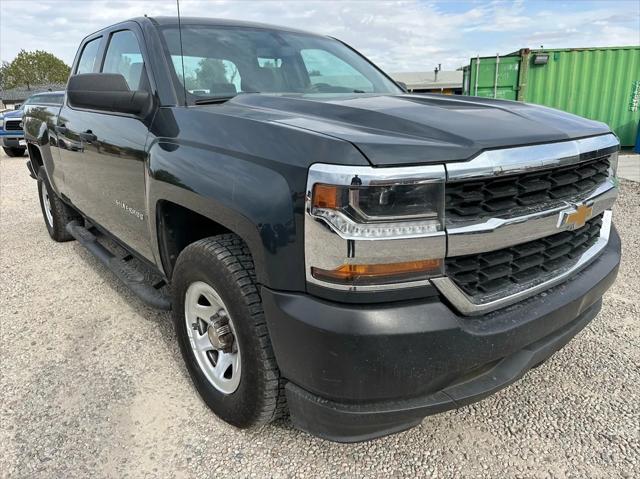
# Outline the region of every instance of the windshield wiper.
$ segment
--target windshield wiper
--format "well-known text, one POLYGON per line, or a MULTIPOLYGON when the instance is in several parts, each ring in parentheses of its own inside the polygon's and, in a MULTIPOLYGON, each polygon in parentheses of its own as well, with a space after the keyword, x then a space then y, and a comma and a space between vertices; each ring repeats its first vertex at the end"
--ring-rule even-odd
POLYGON ((194 101, 194 104, 199 105, 206 104, 210 104, 223 103, 230 100, 235 97, 242 94, 255 93, 261 93, 256 91, 242 91, 244 92, 239 92, 235 94, 229 95, 224 95, 208 97, 199 98, 194 101))
POLYGON ((199 98, 194 101, 194 104, 198 105, 205 104, 223 103, 235 97, 237 94, 235 95, 217 96, 211 97, 199 98))

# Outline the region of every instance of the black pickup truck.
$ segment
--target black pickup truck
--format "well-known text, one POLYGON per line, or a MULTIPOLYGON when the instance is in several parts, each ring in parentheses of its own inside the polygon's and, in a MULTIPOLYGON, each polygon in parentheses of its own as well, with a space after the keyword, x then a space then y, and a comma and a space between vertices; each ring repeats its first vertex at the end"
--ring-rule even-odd
POLYGON ((62 107, 27 106, 24 121, 31 175, 37 179, 45 224, 54 241, 79 240, 148 304, 173 311, 177 339, 198 392, 215 413, 238 428, 263 424, 288 413, 296 427, 335 441, 358 441, 396 432, 418 425, 425 416, 471 403, 509 385, 557 351, 598 314, 604 293, 616 279, 621 249, 610 211, 617 195, 616 167, 619 142, 606 125, 543 107, 480 98, 409 94, 363 56, 336 39, 266 25, 196 18, 141 18, 113 25, 84 39, 75 58, 62 107))

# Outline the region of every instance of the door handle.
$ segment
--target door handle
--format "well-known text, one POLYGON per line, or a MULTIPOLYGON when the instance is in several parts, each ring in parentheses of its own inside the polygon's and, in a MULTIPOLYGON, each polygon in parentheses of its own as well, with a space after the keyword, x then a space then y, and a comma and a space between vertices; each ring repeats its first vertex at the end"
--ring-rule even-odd
POLYGON ((91 130, 87 130, 84 132, 79 133, 80 140, 90 143, 97 141, 97 135, 93 134, 91 130))

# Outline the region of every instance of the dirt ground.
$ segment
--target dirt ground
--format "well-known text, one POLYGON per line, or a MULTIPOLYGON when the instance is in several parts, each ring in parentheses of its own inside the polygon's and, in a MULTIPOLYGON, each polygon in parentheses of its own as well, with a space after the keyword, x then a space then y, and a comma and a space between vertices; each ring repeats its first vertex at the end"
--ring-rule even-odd
POLYGON ((179 354, 169 315, 147 308, 76 242, 57 244, 48 237, 38 204, 36 182, 29 178, 24 158, 0 157, 0 476, 9 478, 144 477, 437 477, 640 477, 640 203, 640 184, 624 182, 614 218, 623 240, 624 256, 618 281, 606 296, 601 314, 562 351, 514 385, 477 404, 425 419, 421 426, 404 433, 361 444, 343 445, 323 441, 293 429, 286 420, 259 430, 239 431, 217 419, 197 396, 179 354))

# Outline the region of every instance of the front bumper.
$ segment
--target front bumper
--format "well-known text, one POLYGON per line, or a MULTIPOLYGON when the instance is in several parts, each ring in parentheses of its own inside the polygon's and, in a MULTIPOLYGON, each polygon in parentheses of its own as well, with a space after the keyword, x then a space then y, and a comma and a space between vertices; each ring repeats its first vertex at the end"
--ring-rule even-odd
POLYGON ((19 144, 20 140, 24 140, 24 135, 23 131, 13 131, 9 132, 2 130, 4 131, 0 131, 0 146, 7 148, 17 148, 22 145, 19 144))
POLYGON ((263 288, 262 294, 267 322, 278 364, 283 375, 287 379, 286 392, 292 419, 296 426, 318 436, 341 442, 361 441, 400 431, 418 424, 425 416, 461 406, 479 400, 508 385, 558 350, 595 317, 600 309, 602 296, 615 280, 620 259, 620 239, 613 228, 609 242, 598 258, 568 281, 541 294, 504 309, 473 318, 459 315, 440 299, 368 305, 331 303, 308 295, 278 292, 263 288))

